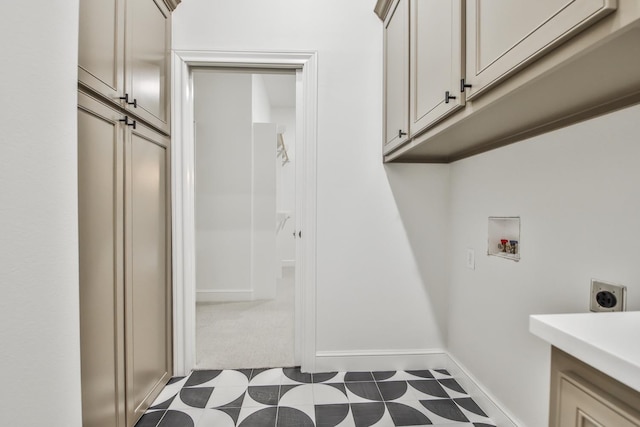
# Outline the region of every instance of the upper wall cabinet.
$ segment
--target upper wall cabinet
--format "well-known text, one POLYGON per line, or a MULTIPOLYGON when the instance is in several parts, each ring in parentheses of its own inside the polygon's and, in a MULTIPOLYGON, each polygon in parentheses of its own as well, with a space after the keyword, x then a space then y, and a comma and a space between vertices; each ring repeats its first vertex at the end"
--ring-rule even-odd
POLYGON ((168 127, 169 71, 170 35, 170 13, 162 1, 144 0, 127 0, 126 23, 127 21, 126 57, 125 69, 126 75, 126 81, 125 86, 129 97, 128 105, 133 106, 137 115, 151 124, 166 131, 168 127))
POLYGON ((81 0, 80 5, 79 50, 78 66, 79 82, 85 85, 111 100, 118 101, 120 97, 124 97, 124 0, 81 0))
POLYGON ((414 137, 429 126, 442 119, 464 106, 465 102, 462 69, 462 56, 464 52, 462 42, 462 0, 411 0, 410 15, 410 113, 410 136, 414 137))
POLYGON ((565 41, 581 30, 614 11, 617 5, 617 0, 466 0, 467 14, 467 49, 466 72, 467 78, 472 84, 467 99, 471 99, 555 46, 565 41))
MULTIPOLYGON (((394 19, 403 2, 412 1, 409 10, 409 104, 409 130, 390 129, 385 132, 384 162, 450 162, 528 138, 640 102, 640 3, 636 0, 463 0, 443 4, 436 0, 377 0, 375 11, 385 24, 385 37, 390 38, 389 20, 394 19), (408 133, 404 138, 391 144, 388 137, 399 130, 408 133), (455 39, 459 34, 464 34, 460 43, 455 39), (457 69, 458 60, 462 63, 461 71, 457 69), (441 103, 446 97, 451 103, 441 103)), ((386 52, 386 114, 404 114, 403 105, 389 102, 394 76, 388 69, 392 53, 386 52)))
POLYGON ((385 153, 402 145, 431 125, 464 106, 464 93, 460 92, 462 76, 462 0, 397 0, 391 4, 385 24, 384 72, 385 80, 384 94, 385 104, 385 153))
POLYGON ((384 118, 385 151, 394 149, 408 140, 409 125, 408 121, 409 93, 409 4, 408 0, 402 0, 395 3, 394 7, 385 23, 384 44, 384 118))
POLYGON ((79 83, 118 104, 134 115, 162 131, 169 133, 169 86, 170 12, 165 2, 158 0, 80 0, 79 65, 79 83))

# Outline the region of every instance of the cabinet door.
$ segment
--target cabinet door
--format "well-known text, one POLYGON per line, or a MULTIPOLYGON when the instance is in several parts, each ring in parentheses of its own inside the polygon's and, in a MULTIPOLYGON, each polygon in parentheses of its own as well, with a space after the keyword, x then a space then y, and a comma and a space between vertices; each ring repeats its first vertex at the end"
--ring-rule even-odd
POLYGON ((389 152, 407 141, 409 129, 408 123, 409 63, 409 0, 399 0, 394 4, 385 24, 384 39, 384 119, 385 153, 389 152))
POLYGON ((410 94, 410 133, 411 137, 464 106, 464 94, 461 90, 463 48, 462 43, 462 0, 411 0, 411 32, 410 43, 411 47, 410 94))
POLYGON ((162 0, 127 0, 126 32, 127 36, 126 55, 126 84, 129 101, 127 107, 135 114, 152 125, 166 132, 169 132, 169 64, 170 42, 170 14, 162 0))
POLYGON ((124 319, 123 218, 123 154, 124 132, 119 122, 120 114, 84 94, 79 94, 78 123, 78 173, 80 317, 82 403, 83 427, 124 427, 125 419, 124 319))
POLYGON ((124 0, 81 0, 79 6, 79 31, 78 76, 79 82, 115 102, 119 102, 119 98, 124 95, 124 0))
POLYGON ((125 171, 126 229, 125 233, 126 271, 127 357, 127 403, 128 423, 131 427, 157 396, 171 376, 172 370, 170 248, 169 151, 169 139, 139 124, 131 130, 126 151, 125 171))
POLYGON ((472 98, 546 52, 613 11, 617 5, 617 0, 466 0, 467 14, 467 46, 466 78, 474 86, 468 91, 467 100, 472 98))
POLYGON ((640 427, 640 414, 637 410, 627 406, 621 402, 616 401, 613 397, 576 377, 561 374, 560 380, 558 426, 563 427, 640 427))

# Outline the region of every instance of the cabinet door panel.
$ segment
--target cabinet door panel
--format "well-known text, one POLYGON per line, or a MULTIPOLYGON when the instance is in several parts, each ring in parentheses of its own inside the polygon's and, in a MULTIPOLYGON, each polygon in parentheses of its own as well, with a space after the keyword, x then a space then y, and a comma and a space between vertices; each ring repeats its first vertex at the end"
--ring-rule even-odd
POLYGON ((568 376, 562 375, 560 379, 559 406, 559 427, 640 427, 640 413, 636 410, 616 401, 606 393, 579 379, 568 376))
POLYGON ((413 0, 411 4, 411 74, 410 101, 410 137, 414 135, 457 110, 464 105, 464 94, 460 92, 460 81, 462 77, 462 0, 435 0, 427 1, 413 0), (445 100, 445 94, 448 90, 455 99, 445 100))
POLYGON ((136 106, 127 105, 133 112, 151 124, 163 130, 168 132, 168 90, 169 84, 168 73, 170 42, 170 14, 161 1, 147 0, 127 0, 127 91, 131 99, 136 101, 136 106))
POLYGON ((81 360, 83 427, 123 427, 125 414, 124 395, 124 372, 123 235, 123 130, 118 121, 119 114, 85 95, 80 95, 78 115, 78 179, 80 311, 81 360))
POLYGON ((115 102, 119 102, 118 98, 124 95, 124 4, 123 0, 80 0, 78 76, 79 82, 87 86, 115 102))
POLYGON ((385 153, 408 141, 408 112, 409 102, 408 98, 409 86, 409 0, 399 0, 385 25, 384 90, 385 120, 384 124, 385 144, 385 153))
POLYGON ((468 99, 472 98, 546 52, 615 10, 618 0, 467 0, 467 47, 466 78, 474 86, 469 90, 468 99))
POLYGON ((169 228, 170 224, 168 189, 168 139, 139 125, 137 129, 132 131, 128 149, 126 190, 128 203, 126 240, 127 260, 126 307, 127 317, 127 368, 128 412, 131 420, 137 419, 160 391, 171 375, 171 313, 169 252, 170 238, 169 228))

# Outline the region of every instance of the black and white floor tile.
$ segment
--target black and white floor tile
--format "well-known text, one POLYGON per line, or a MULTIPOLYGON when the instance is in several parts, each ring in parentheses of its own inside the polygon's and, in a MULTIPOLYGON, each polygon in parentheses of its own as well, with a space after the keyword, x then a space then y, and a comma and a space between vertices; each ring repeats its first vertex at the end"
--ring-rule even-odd
POLYGON ((302 373, 299 368, 275 368, 271 369, 215 370, 194 371, 190 376, 172 379, 135 427, 382 427, 439 425, 446 427, 496 427, 492 421, 446 370, 363 372, 340 372, 313 374, 302 373))

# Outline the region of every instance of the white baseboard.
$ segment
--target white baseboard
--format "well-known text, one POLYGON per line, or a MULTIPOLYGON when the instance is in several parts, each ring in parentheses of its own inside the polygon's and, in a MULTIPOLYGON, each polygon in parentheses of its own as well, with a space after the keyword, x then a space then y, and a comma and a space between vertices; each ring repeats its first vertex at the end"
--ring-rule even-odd
POLYGON ((474 400, 495 423, 497 427, 524 427, 524 425, 506 412, 502 407, 497 399, 483 387, 479 381, 473 376, 454 358, 450 355, 446 354, 448 361, 446 368, 461 386, 474 400))
POLYGON ((361 371, 400 370, 425 369, 425 367, 444 368, 448 362, 448 357, 443 350, 405 349, 407 350, 392 350, 332 351, 321 351, 316 353, 315 364, 315 372, 343 371, 361 371))
POLYGON ((524 426, 514 422, 514 418, 508 415, 500 406, 495 398, 482 387, 478 381, 452 357, 446 351, 439 349, 428 350, 424 349, 407 349, 402 350, 322 351, 316 352, 315 365, 315 372, 348 371, 408 370, 431 369, 446 369, 495 423, 497 427, 513 427, 524 426))
POLYGON ((224 302, 247 301, 254 301, 253 290, 196 290, 196 302, 224 302))

